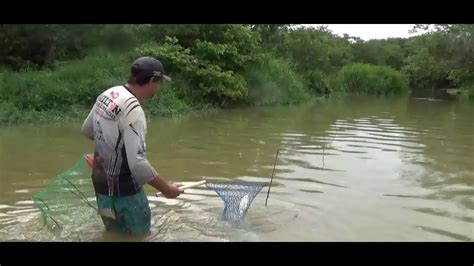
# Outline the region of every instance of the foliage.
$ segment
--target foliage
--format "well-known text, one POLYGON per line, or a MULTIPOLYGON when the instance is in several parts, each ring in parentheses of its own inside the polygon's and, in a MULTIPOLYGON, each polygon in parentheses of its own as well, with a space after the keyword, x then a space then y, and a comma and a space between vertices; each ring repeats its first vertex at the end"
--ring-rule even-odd
POLYGON ((101 91, 126 81, 131 62, 140 56, 154 56, 163 62, 167 73, 173 77, 173 82, 165 85, 158 98, 145 104, 150 115, 174 115, 195 110, 242 105, 294 104, 306 101, 316 95, 337 92, 361 94, 396 94, 405 92, 408 86, 413 90, 428 88, 460 88, 464 99, 473 99, 474 69, 474 26, 469 24, 453 24, 417 25, 414 30, 428 30, 423 34, 405 39, 398 38, 365 41, 355 36, 337 36, 325 27, 314 28, 285 24, 143 24, 138 25, 104 24, 44 24, 40 25, 22 24, 2 24, 0 28, 0 121, 26 120, 50 115, 56 117, 65 114, 76 116, 79 110, 87 110, 101 91))
POLYGON ((249 67, 246 76, 249 82, 250 88, 248 100, 249 104, 259 105, 292 104, 300 103, 310 99, 310 93, 305 89, 303 81, 289 66, 289 64, 282 59, 275 58, 268 54, 263 56, 261 63, 249 67))
POLYGON ((248 94, 248 88, 247 83, 242 74, 245 70, 246 65, 257 62, 259 57, 255 53, 259 40, 258 36, 247 28, 243 26, 234 26, 226 28, 219 38, 209 33, 210 39, 218 39, 223 43, 197 40, 188 48, 183 47, 176 37, 166 37, 162 43, 149 42, 137 48, 130 58, 135 58, 141 56, 152 56, 157 58, 162 61, 169 73, 179 75, 193 85, 187 90, 178 88, 181 97, 185 97, 198 91, 201 97, 205 97, 211 102, 222 104, 226 101, 240 101, 246 98, 248 94))
POLYGON ((395 69, 385 66, 378 66, 358 63, 345 66, 339 71, 332 81, 332 88, 337 91, 359 94, 375 94, 379 95, 384 94, 400 94, 406 92, 408 89, 408 85, 405 76, 395 69))

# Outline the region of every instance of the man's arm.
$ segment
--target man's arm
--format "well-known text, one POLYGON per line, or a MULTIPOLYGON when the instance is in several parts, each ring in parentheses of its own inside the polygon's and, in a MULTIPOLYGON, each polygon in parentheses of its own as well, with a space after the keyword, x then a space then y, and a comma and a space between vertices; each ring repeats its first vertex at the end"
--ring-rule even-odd
POLYGON ((95 110, 94 106, 89 113, 89 114, 85 120, 84 121, 81 128, 81 132, 90 139, 93 140, 94 135, 93 132, 93 123, 92 119, 93 113, 95 110))
POLYGON ((158 174, 146 158, 145 143, 145 126, 141 120, 136 120, 126 125, 123 126, 123 132, 124 142, 128 164, 132 174, 136 181, 141 185, 147 183, 161 192, 168 198, 174 198, 184 191, 173 184, 166 182, 158 176, 158 174))
POLYGON ((168 183, 159 177, 157 176, 151 181, 147 183, 150 185, 161 192, 162 192, 162 194, 169 198, 175 198, 180 195, 183 191, 183 190, 176 186, 176 185, 168 183))

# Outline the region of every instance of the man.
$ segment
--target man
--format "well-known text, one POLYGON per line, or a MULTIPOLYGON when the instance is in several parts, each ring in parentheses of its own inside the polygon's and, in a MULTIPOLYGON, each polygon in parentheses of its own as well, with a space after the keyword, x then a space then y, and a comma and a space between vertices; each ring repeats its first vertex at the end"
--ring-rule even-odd
POLYGON ((176 185, 164 181, 146 159, 146 146, 145 141, 147 130, 145 114, 140 104, 143 100, 151 98, 160 88, 164 80, 171 80, 164 73, 163 65, 156 59, 149 57, 141 57, 133 63, 129 78, 126 84, 108 89, 99 96, 81 128, 82 133, 94 141, 94 157, 92 175, 92 179, 97 199, 98 208, 107 231, 126 234, 141 235, 148 233, 150 228, 150 210, 147 198, 143 190, 143 186, 146 182, 161 192, 167 198, 176 198, 184 191, 176 185))

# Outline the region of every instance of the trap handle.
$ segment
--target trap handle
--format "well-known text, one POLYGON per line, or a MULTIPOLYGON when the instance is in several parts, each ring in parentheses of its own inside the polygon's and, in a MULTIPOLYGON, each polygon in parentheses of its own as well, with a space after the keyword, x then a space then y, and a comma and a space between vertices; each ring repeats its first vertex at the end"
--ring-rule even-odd
MULTIPOLYGON (((197 182, 187 185, 182 186, 179 188, 182 188, 184 190, 195 187, 202 185, 206 183, 206 180, 202 180, 202 181, 197 182)), ((162 193, 157 191, 156 196, 160 196, 162 193)))

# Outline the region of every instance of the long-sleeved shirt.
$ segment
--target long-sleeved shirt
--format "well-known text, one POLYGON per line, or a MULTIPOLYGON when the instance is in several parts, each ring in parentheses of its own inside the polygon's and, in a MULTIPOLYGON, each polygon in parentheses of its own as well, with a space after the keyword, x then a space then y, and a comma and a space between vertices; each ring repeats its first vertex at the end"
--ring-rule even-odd
POLYGON ((144 184, 154 179, 158 174, 148 161, 146 157, 146 145, 145 141, 147 130, 145 114, 138 100, 125 85, 110 88, 98 96, 93 107, 81 128, 82 133, 94 141, 94 163, 92 175, 95 191, 100 194, 111 196, 126 196, 133 195, 141 191, 144 184))

